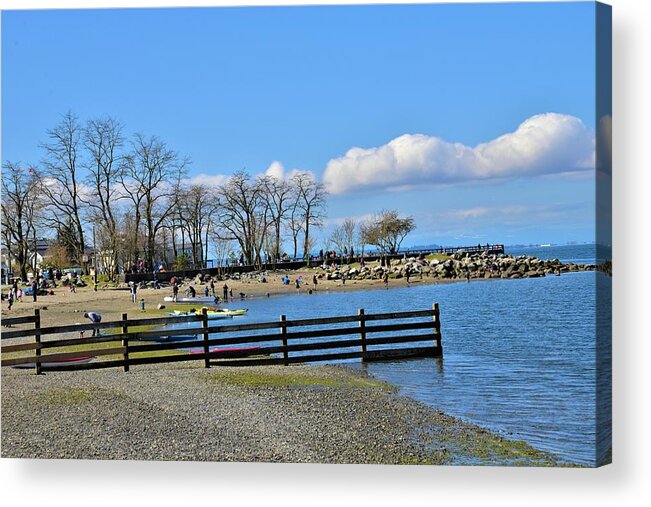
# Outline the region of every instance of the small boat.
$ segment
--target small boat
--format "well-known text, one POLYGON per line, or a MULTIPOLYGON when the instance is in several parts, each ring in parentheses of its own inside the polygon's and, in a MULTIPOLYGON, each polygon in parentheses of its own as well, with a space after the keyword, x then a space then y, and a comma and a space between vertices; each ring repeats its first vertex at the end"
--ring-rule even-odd
MULTIPOLYGON (((83 364, 88 363, 94 359, 94 356, 80 356, 66 359, 62 359, 57 361, 45 362, 41 363, 41 367, 47 367, 62 366, 78 364, 83 364)), ((28 362, 27 363, 23 363, 11 366, 11 367, 24 369, 29 368, 35 368, 35 362, 28 362)))
POLYGON ((165 302, 172 302, 188 304, 217 304, 218 302, 217 297, 207 296, 200 296, 192 298, 190 297, 177 297, 175 302, 173 296, 165 296, 164 299, 165 302))
MULTIPOLYGON (((232 316, 240 316, 245 315, 248 311, 248 309, 229 309, 224 308, 220 309, 214 310, 211 312, 226 314, 232 316)), ((207 312, 210 313, 211 311, 207 312)))
MULTIPOLYGON (((223 319, 232 318, 231 314, 219 311, 207 310, 207 316, 209 320, 219 319, 223 319)), ((167 315, 174 317, 180 317, 197 315, 201 315, 201 312, 184 312, 176 310, 177 311, 168 312, 167 315)))

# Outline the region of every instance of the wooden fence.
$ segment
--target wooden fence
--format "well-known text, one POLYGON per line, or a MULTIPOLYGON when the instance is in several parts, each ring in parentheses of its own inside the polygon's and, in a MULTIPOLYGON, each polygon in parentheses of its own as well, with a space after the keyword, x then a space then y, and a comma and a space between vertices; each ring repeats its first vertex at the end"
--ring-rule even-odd
POLYGON ((210 325, 205 309, 198 315, 160 318, 128 319, 126 312, 119 321, 51 327, 41 327, 39 310, 32 316, 2 319, 3 326, 34 324, 30 328, 2 331, 2 341, 34 336, 34 341, 1 346, 2 366, 33 367, 37 374, 46 371, 59 371, 121 367, 127 372, 132 365, 202 360, 207 369, 212 365, 238 366, 311 362, 360 358, 364 361, 419 357, 434 357, 442 355, 439 308, 435 302, 432 309, 367 315, 361 308, 356 315, 294 320, 287 320, 283 314, 277 322, 252 323, 228 325, 210 325), (78 333, 79 337, 60 339, 41 339, 64 333, 78 333), (168 324, 192 323, 200 323, 200 327, 166 328, 168 324), (112 329, 114 334, 82 335, 91 330, 112 329), (23 351, 33 351, 35 355, 6 358, 6 355, 23 351), (155 330, 140 331, 132 328, 157 326, 155 330), (86 363, 74 362, 82 357, 93 359, 86 363), (74 351, 55 351, 64 347, 75 347, 74 351), (95 344, 103 344, 105 348, 91 348, 95 344), (394 321, 389 323, 374 324, 380 321, 394 321), (338 327, 342 324, 355 324, 351 326, 338 327))

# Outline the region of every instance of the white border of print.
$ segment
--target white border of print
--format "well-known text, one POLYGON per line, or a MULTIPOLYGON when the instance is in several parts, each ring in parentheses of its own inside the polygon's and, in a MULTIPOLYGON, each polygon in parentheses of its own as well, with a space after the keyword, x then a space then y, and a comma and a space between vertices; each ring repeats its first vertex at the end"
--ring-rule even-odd
MULTIPOLYGON (((361 505, 418 505, 439 504, 497 506, 602 505, 639 504, 651 498, 648 463, 651 452, 648 438, 650 370, 646 364, 651 356, 644 306, 648 300, 649 270, 639 260, 649 249, 649 165, 647 131, 650 81, 647 49, 651 46, 651 31, 646 27, 651 3, 646 0, 612 0, 614 27, 613 105, 615 129, 614 150, 614 344, 614 464, 600 469, 526 469, 475 467, 416 467, 299 465, 146 462, 0 460, 0 486, 4 500, 14 503, 46 503, 51 506, 135 504, 186 505, 195 502, 215 504, 308 505, 356 504, 361 505)), ((239 2, 164 0, 108 1, 0 0, 1 9, 117 7, 152 7, 194 5, 243 5, 239 2)), ((308 2, 260 0, 242 3, 249 5, 342 4, 352 1, 308 2)), ((358 1, 354 3, 408 3, 399 1, 358 1)))

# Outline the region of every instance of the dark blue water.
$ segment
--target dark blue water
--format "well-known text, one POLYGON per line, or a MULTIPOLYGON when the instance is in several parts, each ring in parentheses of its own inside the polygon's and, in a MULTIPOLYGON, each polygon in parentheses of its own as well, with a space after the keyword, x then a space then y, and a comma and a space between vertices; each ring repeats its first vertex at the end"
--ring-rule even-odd
MULTIPOLYGON (((525 441, 536 448, 554 453, 563 460, 593 466, 603 459, 596 452, 597 438, 606 449, 611 438, 606 424, 602 424, 602 433, 597 436, 597 342, 596 281, 604 288, 601 302, 610 307, 610 278, 601 273, 580 272, 534 279, 497 280, 427 285, 413 284, 408 288, 359 292, 306 294, 254 300, 228 305, 232 308, 249 307, 249 315, 226 323, 276 321, 284 313, 288 320, 314 317, 355 314, 360 307, 370 313, 431 308, 433 302, 440 304, 444 355, 442 359, 421 359, 362 364, 352 360, 349 366, 365 369, 374 376, 399 387, 401 392, 422 402, 511 438, 525 441)), ((606 408, 610 406, 609 389, 610 351, 599 355, 599 367, 609 372, 601 391, 609 393, 598 401, 606 408)), ((547 247, 552 258, 566 260, 590 254, 567 247, 547 247)), ((610 319, 603 316, 599 321, 601 333, 610 333, 610 319)), ((610 422, 610 411, 604 410, 601 422, 610 422)))

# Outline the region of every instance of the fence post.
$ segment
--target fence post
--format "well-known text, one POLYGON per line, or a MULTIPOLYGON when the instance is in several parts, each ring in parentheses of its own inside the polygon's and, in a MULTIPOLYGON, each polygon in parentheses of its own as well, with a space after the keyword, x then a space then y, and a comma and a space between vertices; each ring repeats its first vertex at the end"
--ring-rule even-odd
POLYGON ((367 350, 366 341, 365 318, 365 312, 363 308, 359 308, 358 311, 359 321, 360 335, 362 355, 362 361, 365 358, 367 350))
POLYGON ((441 326, 440 325, 440 318, 439 307, 438 303, 433 303, 432 307, 434 311, 433 319, 434 321, 435 337, 435 344, 442 356, 441 334, 440 331, 441 326))
POLYGON ((128 331, 128 320, 127 313, 122 313, 122 332, 123 336, 122 341, 122 346, 125 348, 123 356, 124 366, 124 371, 129 373, 129 368, 128 335, 127 337, 128 331))
POLYGON ((282 338, 283 355, 284 359, 284 366, 288 366, 288 364, 287 336, 286 316, 281 314, 280 318, 281 325, 280 330, 282 338))
POLYGON ((205 361, 204 359, 205 368, 210 368, 210 362, 209 353, 210 353, 208 341, 209 340, 208 325, 207 308, 203 307, 201 313, 202 319, 203 339, 204 345, 204 349, 205 361))
POLYGON ((35 352, 37 359, 35 366, 36 374, 38 375, 42 373, 41 368, 42 368, 41 364, 38 360, 41 355, 40 342, 41 344, 40 325, 40 309, 35 309, 34 312, 35 341, 37 345, 35 352))

